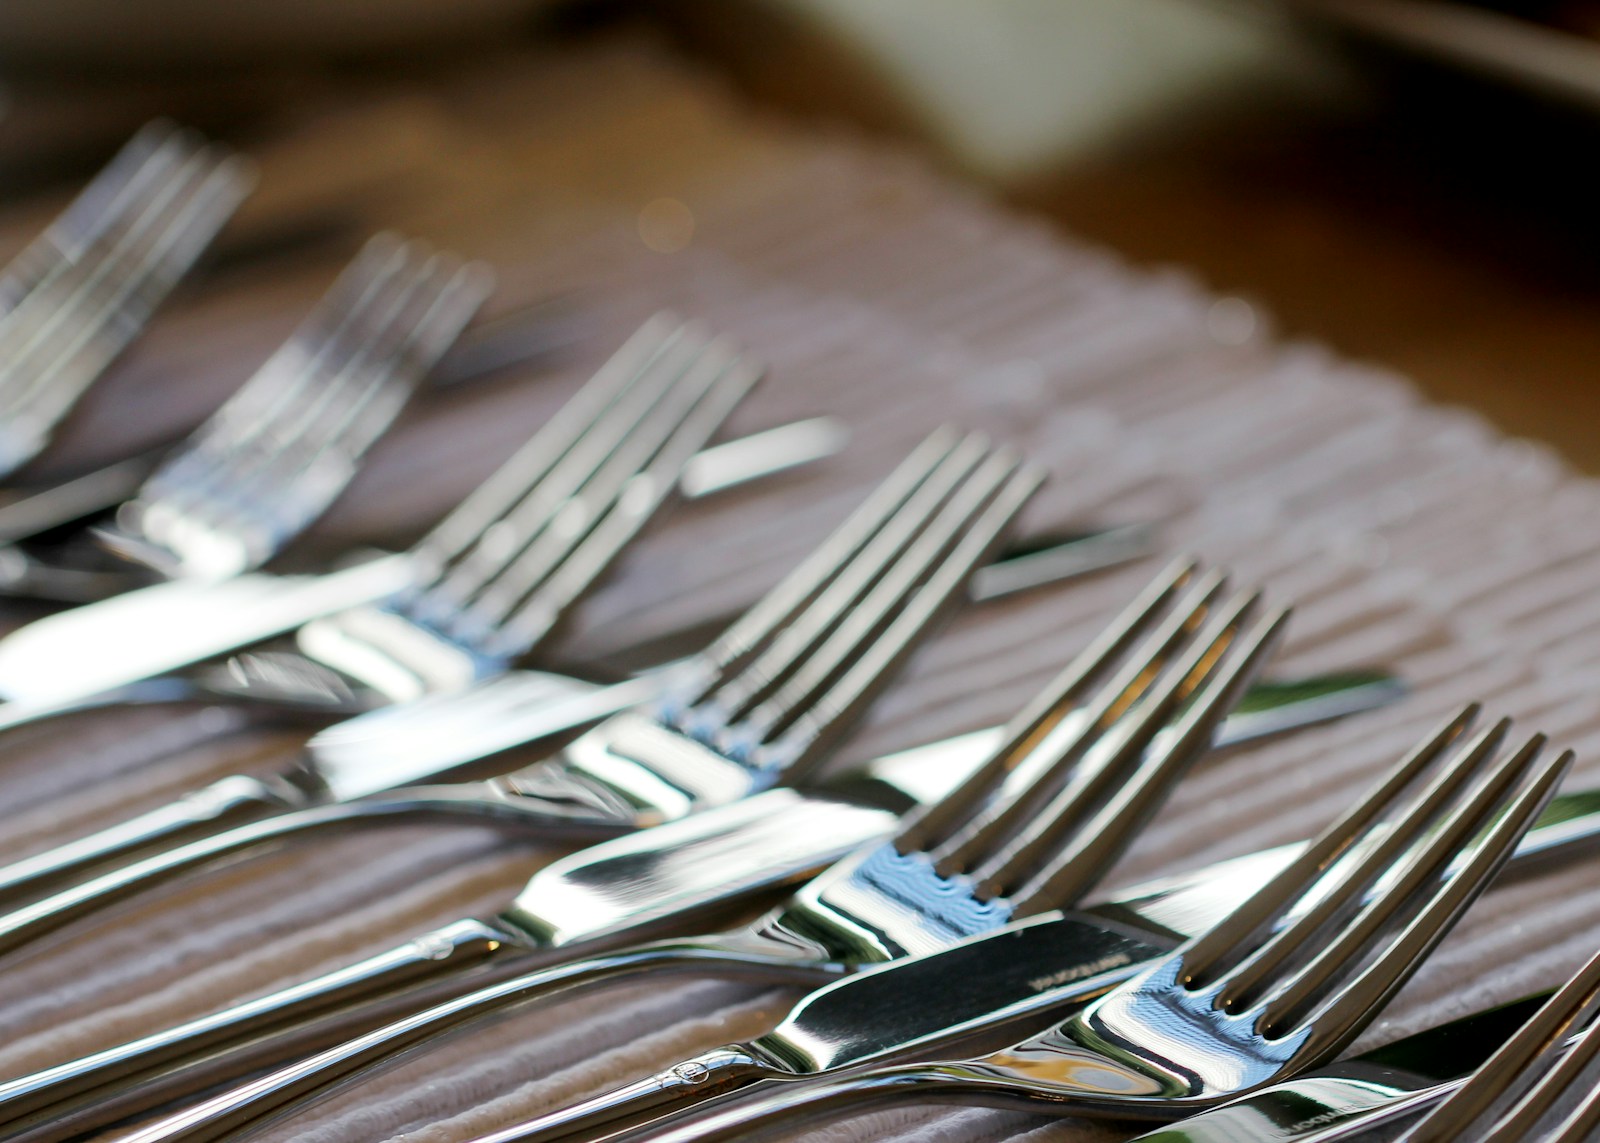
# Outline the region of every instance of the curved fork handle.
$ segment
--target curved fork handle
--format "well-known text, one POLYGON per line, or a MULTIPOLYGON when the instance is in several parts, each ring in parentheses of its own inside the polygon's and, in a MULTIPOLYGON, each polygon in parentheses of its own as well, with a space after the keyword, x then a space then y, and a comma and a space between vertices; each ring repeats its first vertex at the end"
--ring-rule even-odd
POLYGON ((143 891, 235 855, 260 848, 289 837, 325 829, 456 818, 497 821, 559 839, 607 837, 636 827, 632 822, 604 820, 530 797, 523 797, 489 783, 465 783, 450 786, 409 788, 389 795, 293 811, 211 835, 126 865, 0 916, 0 955, 11 953, 76 920, 116 905, 143 891))
POLYGON ((246 1070, 255 1062, 243 1048, 266 1043, 270 1063, 297 1050, 313 1049, 369 1028, 385 1017, 384 1003, 481 967, 498 956, 527 948, 519 938, 482 921, 464 920, 427 933, 400 946, 341 969, 135 1041, 0 1084, 0 1140, 64 1140, 103 1128, 120 1118, 155 1107, 172 1096, 246 1070))
POLYGON ((161 847, 181 844, 200 835, 243 824, 280 811, 299 808, 302 803, 291 788, 243 776, 231 776, 190 793, 169 804, 112 827, 0 867, 0 905, 9 906, 87 876, 94 869, 116 860, 126 861, 161 847))
POLYGON ((770 972, 771 963, 682 943, 662 942, 541 969, 473 992, 396 1021, 163 1118, 124 1138, 123 1143, 207 1143, 244 1137, 481 1020, 582 988, 615 982, 634 975, 666 971, 716 970, 721 973, 754 967, 770 972))

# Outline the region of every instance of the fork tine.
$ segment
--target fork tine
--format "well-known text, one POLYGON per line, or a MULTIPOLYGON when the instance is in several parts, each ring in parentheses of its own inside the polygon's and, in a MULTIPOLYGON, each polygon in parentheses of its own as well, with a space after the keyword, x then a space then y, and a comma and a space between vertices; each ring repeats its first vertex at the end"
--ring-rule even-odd
POLYGON ((420 266, 404 304, 395 309, 392 320, 357 351, 327 387, 329 394, 295 438, 280 442, 248 468, 223 473, 225 487, 213 490, 196 510, 205 514, 211 531, 222 531, 244 546, 251 567, 266 559, 328 506, 354 474, 356 462, 399 413, 424 374, 462 330, 491 290, 492 276, 479 264, 462 265, 451 258, 435 255, 420 266))
POLYGON ((335 449, 349 456, 360 455, 390 422, 398 407, 379 415, 370 411, 384 393, 410 393, 449 348, 494 288, 494 274, 481 262, 462 263, 443 257, 435 270, 429 291, 421 299, 427 305, 415 319, 403 319, 393 343, 383 352, 374 352, 362 363, 363 385, 356 390, 341 419, 334 419, 325 431, 317 453, 335 449))
MULTIPOLYGON (((1596 1083, 1580 1103, 1541 1143, 1585 1143, 1600 1126, 1600 1083, 1596 1083)), ((1551 1100, 1577 1078, 1579 1072, 1591 1064, 1600 1048, 1600 1038, 1590 1029, 1562 1062, 1551 1082, 1551 1100)), ((1505 1131, 1495 1130, 1483 1143, 1518 1143, 1527 1136, 1514 1121, 1505 1131)))
POLYGON ((395 273, 386 276, 382 292, 358 313, 349 316, 318 351, 294 387, 293 399, 280 415, 262 424, 256 435, 265 439, 251 467, 224 464, 224 472, 238 483, 262 473, 294 468, 308 463, 339 437, 390 375, 385 368, 419 333, 446 293, 458 263, 447 255, 435 254, 419 243, 407 243, 398 253, 395 273))
POLYGON ((1018 466, 1021 458, 1009 450, 990 452, 987 439, 972 433, 879 535, 817 600, 791 623, 751 666, 716 692, 700 722, 723 718, 725 732, 738 723, 737 737, 769 742, 813 703, 894 619, 901 606, 937 568, 1018 466))
POLYGON ((370 238, 283 343, 240 390, 208 421, 196 443, 205 450, 227 450, 254 436, 281 417, 285 409, 299 408, 301 395, 314 381, 319 367, 352 326, 362 319, 388 282, 401 271, 410 247, 394 232, 385 231, 370 238))
MULTIPOLYGON (((1588 1021, 1600 1005, 1600 956, 1594 957, 1553 996, 1453 1094, 1403 1136, 1403 1143, 1447 1143, 1474 1125, 1482 1126, 1494 1105, 1518 1085, 1559 1056, 1572 1033, 1588 1021)), ((1526 1139, 1537 1121, 1545 1115, 1556 1097, 1600 1047, 1600 1039, 1590 1030, 1566 1058, 1580 1057, 1571 1067, 1565 1062, 1528 1091, 1484 1139, 1485 1143, 1497 1138, 1505 1143, 1526 1139)))
POLYGON ((842 628, 807 666, 811 669, 758 710, 750 728, 760 728, 760 764, 784 770, 786 780, 794 780, 826 753, 859 714, 864 711, 940 615, 963 598, 962 588, 977 569, 991 560, 1012 520, 1047 477, 1042 468, 1024 463, 1009 450, 1000 450, 987 465, 1001 475, 998 485, 977 498, 983 505, 976 516, 958 512, 954 502, 946 512, 958 537, 954 545, 940 544, 946 553, 931 572, 914 577, 921 582, 908 597, 896 592, 897 602, 885 610, 894 616, 882 633, 871 639, 862 632, 842 628), (819 695, 809 680, 832 677, 842 667, 844 672, 819 695))
POLYGON ((1387 777, 1381 785, 1329 827, 1278 875, 1234 910, 1227 918, 1190 943, 1183 953, 1184 978, 1191 988, 1209 983, 1239 946, 1282 918, 1314 882, 1359 841, 1369 825, 1379 817, 1411 782, 1463 734, 1478 714, 1480 706, 1471 703, 1421 744, 1387 777))
POLYGON ((151 234, 159 234, 174 209, 187 202, 186 194, 203 181, 209 154, 195 147, 193 138, 184 136, 173 141, 174 162, 166 177, 143 180, 125 219, 99 245, 99 256, 64 262, 36 286, 0 326, 0 382, 6 397, 15 402, 26 400, 37 385, 38 357, 48 355, 55 342, 70 336, 80 312, 98 301, 108 274, 136 256, 151 234))
POLYGON ((674 404, 696 378, 693 368, 705 351, 707 338, 702 329, 691 324, 679 328, 573 446, 466 548, 455 562, 410 605, 411 613, 425 622, 448 622, 464 612, 468 604, 531 545, 553 528, 562 526, 587 510, 586 490, 606 490, 637 470, 643 461, 638 448, 682 415, 673 411, 674 404))
POLYGON ((981 806, 1020 763, 1141 634, 1158 620, 1164 607, 1192 577, 1198 565, 1187 556, 1173 562, 1157 576, 1125 610, 1008 723, 1001 743, 984 762, 950 793, 913 818, 898 834, 895 845, 902 854, 933 848, 973 815, 974 807, 981 806))
POLYGON ((1047 810, 1038 824, 1015 850, 1015 858, 1001 862, 993 875, 979 871, 987 893, 1006 896, 1017 916, 1072 904, 1100 880, 1163 801, 1183 771, 1209 748, 1216 729, 1255 678, 1281 637, 1290 612, 1278 610, 1241 635, 1240 629, 1260 597, 1251 595, 1219 618, 1215 638, 1200 638, 1191 661, 1172 671, 1183 687, 1174 687, 1175 700, 1156 695, 1140 701, 1147 709, 1137 723, 1119 724, 1112 732, 1117 751, 1139 762, 1134 774, 1089 821, 1070 809, 1058 817, 1047 810), (1162 729, 1170 719, 1174 702, 1198 687, 1198 695, 1170 731, 1162 729), (1229 656, 1226 669, 1220 668, 1224 656, 1229 656), (1157 734, 1166 738, 1156 746, 1157 734))
POLYGON ((1029 779, 1024 789, 1006 791, 1007 796, 988 802, 973 802, 966 823, 931 851, 939 871, 944 877, 969 872, 994 860, 1065 786, 1074 792, 1071 806, 1057 799, 1059 813, 1090 813, 1133 760, 1115 752, 1100 751, 1097 765, 1085 765, 1085 756, 1158 680, 1175 655, 1188 645, 1213 608, 1226 580, 1222 573, 1214 570, 1202 578, 1116 671, 1111 680, 1086 697, 1072 715, 1072 723, 1033 743, 1025 757, 1029 779))
POLYGON ((108 236, 116 234, 153 179, 170 169, 179 142, 177 129, 168 121, 156 120, 144 125, 39 236, 13 258, 0 275, 0 318, 9 313, 26 295, 56 278, 108 236))
POLYGON ((532 438, 416 545, 412 552, 420 564, 442 570, 471 546, 582 441, 621 393, 628 389, 642 371, 679 336, 683 325, 672 314, 660 313, 645 322, 572 398, 567 401, 532 438))
POLYGON ((740 398, 763 374, 729 340, 719 338, 706 341, 688 339, 663 374, 667 379, 650 404, 563 502, 553 505, 533 521, 521 552, 506 560, 476 589, 472 605, 461 614, 457 629, 487 631, 506 618, 580 546, 629 492, 655 507, 675 484, 681 462, 693 454, 697 443, 684 450, 685 441, 704 442, 732 410, 735 402, 706 400, 709 393, 728 395, 728 379, 738 378, 740 398), (666 481, 649 490, 645 473, 659 472, 666 481))
MULTIPOLYGON (((549 633, 577 600, 586 594, 677 485, 685 466, 766 373, 763 365, 737 354, 718 370, 716 378, 645 469, 628 478, 589 534, 547 561, 555 566, 528 567, 522 584, 508 585, 505 593, 515 599, 508 613, 484 644, 487 654, 511 659, 526 653, 549 633)), ((530 552, 526 562, 532 566, 535 553, 530 552)))
POLYGON ((1327 891, 1251 956, 1248 962, 1234 968, 1226 977, 1228 984, 1221 1001, 1231 1009, 1252 1003, 1266 983, 1278 977, 1284 961, 1296 954, 1314 934, 1402 862, 1407 862, 1421 831, 1443 812, 1452 798, 1491 764, 1511 725, 1504 719, 1482 732, 1415 797, 1399 819, 1349 867, 1323 881, 1327 891))
POLYGON ((1574 759, 1570 751, 1541 766, 1535 765, 1544 741, 1537 735, 1509 759, 1444 825, 1406 870, 1340 937, 1322 949, 1291 982, 1262 1005, 1258 1027, 1268 1034, 1295 1028, 1315 1009, 1315 1034, 1321 1054, 1333 1050, 1358 1028, 1363 1015, 1380 1007, 1411 975, 1507 861, 1521 837, 1546 806, 1574 759), (1383 950, 1327 999, 1331 982, 1367 948, 1371 948, 1386 925, 1402 912, 1419 887, 1463 850, 1463 844, 1492 818, 1508 792, 1525 780, 1525 785, 1490 829, 1464 849, 1468 859, 1449 871, 1383 950))
POLYGON ((31 353, 25 395, 33 416, 43 424, 54 424, 82 390, 119 353, 244 197, 251 181, 249 164, 234 156, 220 158, 208 148, 184 165, 188 175, 180 185, 190 193, 165 195, 136 221, 133 238, 118 244, 105 259, 96 263, 70 304, 60 306, 28 346, 47 359, 42 365, 31 353))
POLYGON ((577 445, 490 528, 410 608, 412 615, 444 626, 454 638, 481 638, 504 613, 496 605, 515 602, 494 597, 502 576, 515 578, 519 560, 528 559, 522 566, 533 569, 543 554, 581 539, 593 522, 595 512, 607 503, 645 466, 660 443, 687 415, 690 402, 715 380, 716 373, 699 368, 715 351, 702 328, 687 324, 633 381, 577 445))
MULTIPOLYGON (((1591 1065, 1600 1051, 1600 1036, 1590 1024, 1557 1065, 1525 1094, 1517 1103, 1483 1138, 1482 1143, 1519 1143, 1530 1138, 1535 1125, 1556 1103, 1591 1065)), ((1547 1135, 1541 1137, 1540 1143, 1584 1143, 1600 1125, 1600 1083, 1596 1083, 1578 1105, 1547 1135)), ((1592 1013, 1595 998, 1592 988, 1587 998, 1592 1013)))
POLYGON ((749 663, 793 617, 812 603, 878 533, 960 442, 960 434, 948 426, 936 430, 921 442, 850 516, 814 551, 694 659, 677 682, 683 703, 701 702, 710 689, 749 663))
POLYGON ((192 444, 164 464, 146 482, 123 516, 128 530, 158 538, 167 517, 181 515, 189 502, 206 498, 206 484, 216 471, 242 465, 255 455, 258 440, 270 434, 281 435, 280 423, 298 416, 303 425, 306 396, 325 376, 327 361, 353 325, 358 325, 405 265, 409 249, 394 235, 386 232, 371 239, 292 334, 239 391, 202 428, 192 444))
MULTIPOLYGON (((793 616, 751 662, 700 699, 701 704, 716 703, 715 720, 727 723, 743 719, 814 659, 831 635, 847 620, 857 624, 867 600, 904 557, 907 549, 918 545, 939 513, 954 499, 962 496, 967 479, 983 468, 989 448, 987 440, 979 434, 969 434, 957 444, 870 541, 833 578, 807 607, 793 616)), ((708 709, 697 716, 701 724, 713 716, 708 709)), ((929 569, 931 562, 904 566, 929 569)), ((991 469, 987 472, 992 487, 996 479, 991 469)))

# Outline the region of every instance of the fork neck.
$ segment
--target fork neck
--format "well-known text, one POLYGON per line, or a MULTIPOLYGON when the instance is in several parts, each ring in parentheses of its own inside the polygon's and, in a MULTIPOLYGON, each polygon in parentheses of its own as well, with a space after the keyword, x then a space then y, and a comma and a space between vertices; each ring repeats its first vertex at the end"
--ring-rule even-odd
POLYGON ((300 650, 309 657, 352 678, 394 703, 409 702, 427 695, 460 691, 480 680, 505 673, 510 664, 505 659, 483 655, 387 606, 362 606, 306 624, 295 637, 300 650))

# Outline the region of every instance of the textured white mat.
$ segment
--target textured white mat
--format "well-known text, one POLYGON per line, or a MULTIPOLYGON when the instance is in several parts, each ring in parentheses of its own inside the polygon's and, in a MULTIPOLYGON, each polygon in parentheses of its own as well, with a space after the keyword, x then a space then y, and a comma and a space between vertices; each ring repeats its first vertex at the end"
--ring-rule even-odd
MULTIPOLYGON (((667 305, 735 334, 772 363, 771 379, 737 416, 741 430, 826 411, 846 418, 855 434, 846 454, 801 475, 678 510, 644 539, 577 622, 564 653, 619 645, 752 599, 825 532, 928 429, 943 421, 990 427, 1048 463, 1055 478, 1029 511, 1029 527, 1159 519, 1167 548, 1195 551, 1298 607, 1281 670, 1306 671, 1378 663, 1403 673, 1416 693, 1398 707, 1203 764, 1110 878, 1107 887, 1309 835, 1442 714, 1475 697, 1581 751, 1575 786, 1596 780, 1583 761, 1599 756, 1600 492, 1533 445, 1503 439, 1468 414, 1421 405, 1402 380, 1270 337, 1259 314, 1175 274, 1136 269, 1006 213, 897 153, 753 120, 720 93, 647 46, 609 45, 482 76, 435 101, 402 94, 358 112, 426 154, 370 215, 492 260, 504 275, 503 302, 566 295, 587 335, 559 369, 437 399, 412 414, 322 528, 323 538, 402 541, 500 461, 648 312, 667 305), (693 236, 662 237, 639 212, 662 197, 687 205, 693 236)), ((417 828, 307 845, 159 894, 0 968, 0 1075, 15 1075, 312 975, 459 916, 495 910, 548 854, 485 830, 417 828)), ((684 980, 595 994, 461 1036, 271 1132, 280 1141, 459 1140, 765 1028, 794 995, 684 980)), ((15 856, 93 829, 218 775, 282 764, 297 738, 223 710, 106 711, 11 735, 0 758, 0 856, 15 856)), ((840 764, 1004 718, 1155 571, 1150 563, 965 614, 923 652, 840 757, 840 764)), ((251 369, 332 274, 335 261, 236 273, 178 307, 77 420, 65 448, 89 456, 197 417, 251 369)), ((1581 860, 1495 893, 1480 904, 1363 1042, 1372 1043, 1562 978, 1600 941, 1600 875, 1581 860)), ((1124 1129, 910 1105, 807 1136, 843 1140, 1123 1139, 1124 1129)))

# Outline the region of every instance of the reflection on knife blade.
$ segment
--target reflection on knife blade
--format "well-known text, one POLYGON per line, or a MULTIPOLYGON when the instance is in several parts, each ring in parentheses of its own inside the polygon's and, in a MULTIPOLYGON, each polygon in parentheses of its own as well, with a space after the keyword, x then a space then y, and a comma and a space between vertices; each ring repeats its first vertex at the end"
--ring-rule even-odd
MULTIPOLYGON (((327 575, 281 576, 251 574, 216 583, 180 582, 161 584, 36 620, 0 640, 0 730, 75 708, 113 701, 152 701, 117 691, 285 634, 323 616, 385 599, 403 589, 411 580, 406 556, 385 556, 327 575)), ((1031 561, 1050 555, 1050 582, 1059 582, 1106 567, 1105 536, 1129 533, 1121 528, 1071 537, 1042 551, 1030 549, 1020 558, 1031 561)), ((1009 586, 998 586, 983 578, 989 569, 981 569, 973 590, 988 597, 1037 586, 1034 575, 1016 577, 1009 586)), ((1123 560, 1149 552, 1149 531, 1141 529, 1142 543, 1126 538, 1117 545, 1123 560)), ((153 701, 166 701, 165 691, 153 701)))

